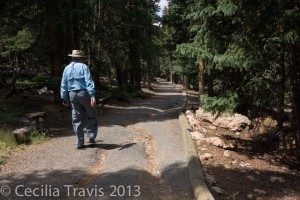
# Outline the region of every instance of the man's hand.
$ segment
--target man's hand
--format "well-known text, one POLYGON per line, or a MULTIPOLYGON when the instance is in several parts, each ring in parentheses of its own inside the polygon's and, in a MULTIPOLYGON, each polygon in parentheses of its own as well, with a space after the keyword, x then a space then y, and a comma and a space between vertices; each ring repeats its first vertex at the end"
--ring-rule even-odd
POLYGON ((93 108, 96 104, 96 101, 93 97, 93 99, 91 99, 91 105, 93 108))

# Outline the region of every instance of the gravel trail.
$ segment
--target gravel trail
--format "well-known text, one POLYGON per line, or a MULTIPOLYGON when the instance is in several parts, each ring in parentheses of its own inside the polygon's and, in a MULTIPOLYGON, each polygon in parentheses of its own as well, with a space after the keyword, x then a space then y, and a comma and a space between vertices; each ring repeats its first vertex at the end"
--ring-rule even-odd
POLYGON ((180 125, 178 119, 179 114, 183 100, 183 94, 175 89, 170 83, 161 80, 153 86, 152 96, 144 100, 132 103, 125 103, 121 105, 107 105, 99 116, 99 129, 96 146, 90 146, 84 150, 75 150, 75 136, 66 136, 52 139, 48 142, 31 146, 22 151, 14 152, 7 164, 3 166, 0 172, 0 196, 10 193, 5 199, 147 199, 152 200, 169 199, 187 200, 193 199, 193 195, 189 180, 186 159, 180 125))

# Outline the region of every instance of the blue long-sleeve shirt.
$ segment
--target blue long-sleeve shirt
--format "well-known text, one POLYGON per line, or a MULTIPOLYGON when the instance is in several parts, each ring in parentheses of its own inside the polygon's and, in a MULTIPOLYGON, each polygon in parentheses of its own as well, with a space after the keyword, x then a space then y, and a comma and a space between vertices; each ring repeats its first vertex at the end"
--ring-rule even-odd
POLYGON ((94 82, 90 73, 89 68, 85 64, 78 62, 72 62, 67 66, 66 66, 64 70, 63 75, 61 82, 60 92, 61 94, 61 98, 65 101, 69 101, 69 97, 68 92, 71 91, 86 89, 92 99, 95 99, 95 91, 94 82))

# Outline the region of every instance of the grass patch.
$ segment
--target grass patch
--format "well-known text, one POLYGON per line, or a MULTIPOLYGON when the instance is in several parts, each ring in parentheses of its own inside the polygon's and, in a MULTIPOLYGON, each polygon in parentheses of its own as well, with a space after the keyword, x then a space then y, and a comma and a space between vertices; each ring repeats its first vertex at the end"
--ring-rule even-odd
MULTIPOLYGON (((6 164, 7 160, 9 157, 11 152, 17 149, 18 148, 24 148, 24 145, 18 145, 16 142, 11 130, 7 129, 0 129, 0 165, 2 165, 6 164)), ((50 138, 46 132, 34 131, 29 135, 29 136, 25 138, 24 143, 25 145, 42 143, 43 142, 48 141, 50 138)))
POLYGON ((60 77, 51 77, 46 75, 40 74, 30 78, 17 78, 16 82, 16 86, 18 89, 27 88, 35 88, 47 86, 48 88, 52 88, 59 82, 60 84, 60 77))
POLYGON ((17 146, 17 142, 16 144, 15 139, 12 133, 12 130, 6 129, 0 129, 0 149, 7 148, 7 147, 12 148, 16 147, 17 146))
POLYGON ((11 132, 12 132, 11 130, 7 129, 0 129, 0 165, 4 165, 9 157, 9 154, 17 147, 17 143, 16 143, 14 138, 11 132))
POLYGON ((8 157, 9 156, 0 155, 0 166, 6 164, 8 157))
POLYGON ((36 85, 35 82, 31 81, 33 80, 27 79, 17 79, 16 82, 16 87, 18 88, 33 87, 36 85))
POLYGON ((24 143, 27 144, 35 144, 44 142, 49 140, 50 139, 47 133, 46 132, 34 131, 30 134, 30 135, 26 137, 24 143))

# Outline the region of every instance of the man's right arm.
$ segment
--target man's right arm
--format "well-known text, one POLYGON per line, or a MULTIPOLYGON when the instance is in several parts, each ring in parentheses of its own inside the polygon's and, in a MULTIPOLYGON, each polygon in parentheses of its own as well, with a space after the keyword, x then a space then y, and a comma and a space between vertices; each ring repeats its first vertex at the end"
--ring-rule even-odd
POLYGON ((85 65, 84 68, 85 72, 84 70, 85 79, 86 87, 88 88, 86 88, 91 98, 91 99, 95 99, 95 89, 94 82, 91 75, 89 68, 85 65))

